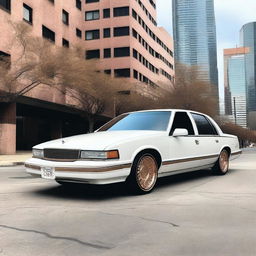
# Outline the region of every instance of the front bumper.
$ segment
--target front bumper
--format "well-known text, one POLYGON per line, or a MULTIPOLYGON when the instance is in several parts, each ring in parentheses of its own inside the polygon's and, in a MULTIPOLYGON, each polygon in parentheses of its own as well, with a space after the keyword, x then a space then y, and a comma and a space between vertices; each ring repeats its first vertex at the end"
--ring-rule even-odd
POLYGON ((65 181, 70 182, 85 183, 92 184, 109 184, 113 183, 122 182, 126 180, 130 173, 131 167, 131 163, 116 161, 117 160, 105 161, 86 161, 64 162, 58 162, 32 158, 25 162, 26 172, 32 175, 36 175, 41 177, 41 169, 45 167, 50 167, 54 169, 54 176, 55 180, 65 181))

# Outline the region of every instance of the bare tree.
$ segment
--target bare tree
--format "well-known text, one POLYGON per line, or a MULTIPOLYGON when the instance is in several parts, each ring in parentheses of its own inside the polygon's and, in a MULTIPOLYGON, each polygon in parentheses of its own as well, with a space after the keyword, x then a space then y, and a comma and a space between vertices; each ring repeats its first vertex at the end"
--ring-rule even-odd
POLYGON ((211 116, 214 117, 218 114, 218 106, 217 93, 215 89, 211 84, 201 80, 199 74, 198 67, 191 67, 182 65, 178 65, 178 70, 176 74, 174 83, 170 85, 171 90, 164 93, 161 97, 161 101, 159 105, 163 108, 168 108, 187 109, 202 112, 211 116))
POLYGON ((246 141, 256 143, 256 131, 251 130, 246 128, 244 128, 231 122, 226 122, 222 120, 223 121, 219 121, 219 124, 222 130, 226 133, 228 133, 236 135, 240 140, 241 141, 246 141))
POLYGON ((101 72, 94 72, 94 75, 91 80, 93 87, 88 87, 84 84, 75 85, 74 87, 69 87, 71 86, 65 88, 67 94, 70 98, 74 99, 73 106, 81 109, 85 111, 83 115, 87 120, 89 124, 89 132, 93 132, 96 117, 104 112, 107 112, 109 116, 115 116, 116 112, 116 105, 117 99, 121 91, 122 91, 125 87, 128 91, 131 85, 127 79, 122 79, 112 78, 108 75, 101 72))
POLYGON ((78 47, 73 47, 69 49, 62 47, 57 47, 50 42, 41 38, 34 37, 31 33, 29 26, 19 23, 17 24, 12 24, 15 32, 15 36, 13 42, 13 47, 20 50, 15 59, 12 60, 11 68, 1 62, 0 69, 0 84, 2 88, 0 95, 0 101, 15 102, 19 96, 27 95, 30 91, 39 86, 48 86, 57 90, 68 96, 69 99, 67 104, 84 110, 84 117, 86 117, 89 123, 89 130, 93 131, 94 122, 96 116, 103 113, 107 106, 114 105, 114 103, 119 91, 126 89, 130 86, 130 82, 120 79, 115 79, 99 71, 98 62, 94 60, 85 60, 83 51, 78 47))

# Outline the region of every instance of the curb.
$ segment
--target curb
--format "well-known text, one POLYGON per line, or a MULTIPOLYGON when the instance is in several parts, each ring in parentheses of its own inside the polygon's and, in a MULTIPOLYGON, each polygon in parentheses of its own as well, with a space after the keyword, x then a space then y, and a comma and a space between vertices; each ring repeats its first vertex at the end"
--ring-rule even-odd
POLYGON ((24 162, 8 162, 10 163, 6 163, 2 165, 1 164, 0 162, 0 167, 11 167, 15 166, 24 165, 24 162))

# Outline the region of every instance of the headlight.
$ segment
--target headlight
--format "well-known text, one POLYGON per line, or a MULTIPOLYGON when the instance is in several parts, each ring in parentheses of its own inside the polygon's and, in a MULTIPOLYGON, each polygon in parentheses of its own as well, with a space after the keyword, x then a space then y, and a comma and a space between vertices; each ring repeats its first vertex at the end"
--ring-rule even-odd
POLYGON ((32 149, 32 153, 34 158, 44 158, 44 153, 42 149, 32 149))
POLYGON ((102 160, 111 159, 119 159, 119 154, 118 150, 114 150, 110 151, 81 151, 80 158, 83 159, 104 159, 102 160))

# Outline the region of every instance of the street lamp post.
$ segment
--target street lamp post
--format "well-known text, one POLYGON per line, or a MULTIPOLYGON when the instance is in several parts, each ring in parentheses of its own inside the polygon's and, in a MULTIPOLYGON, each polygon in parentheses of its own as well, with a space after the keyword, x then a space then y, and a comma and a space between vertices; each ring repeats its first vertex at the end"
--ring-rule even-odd
POLYGON ((237 124, 237 116, 236 103, 236 99, 237 98, 233 97, 234 111, 235 124, 237 124))

